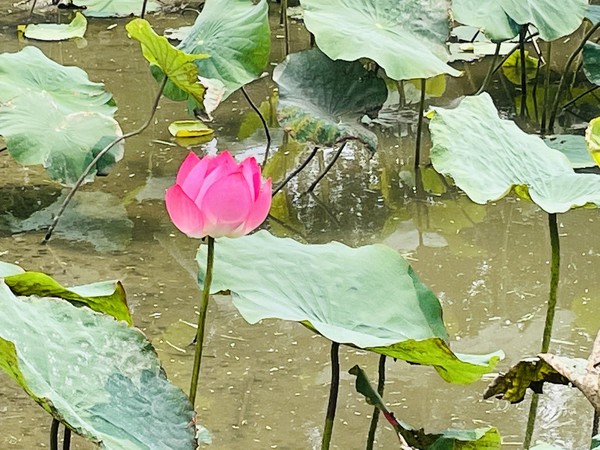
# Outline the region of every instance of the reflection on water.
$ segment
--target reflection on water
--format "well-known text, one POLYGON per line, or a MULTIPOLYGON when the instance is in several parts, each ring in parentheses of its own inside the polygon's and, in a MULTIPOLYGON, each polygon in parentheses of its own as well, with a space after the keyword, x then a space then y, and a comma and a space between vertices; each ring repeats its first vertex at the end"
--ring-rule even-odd
MULTIPOLYGON (((550 249, 545 215, 534 205, 511 197, 487 206, 476 205, 433 173, 424 171, 419 179, 411 171, 415 129, 409 122, 379 132, 382 151, 375 156, 351 144, 312 195, 304 193, 332 156, 333 149, 325 149, 276 197, 267 227, 275 234, 317 243, 337 240, 352 245, 382 242, 398 250, 412 263, 420 278, 437 293, 445 309, 445 320, 456 351, 487 353, 501 347, 507 356, 500 369, 537 352, 541 339, 548 290, 550 249)), ((186 390, 191 370, 193 325, 200 294, 196 285, 194 256, 198 242, 181 235, 168 221, 161 196, 188 150, 171 144, 167 126, 172 120, 187 118, 185 105, 163 100, 155 121, 146 133, 127 141, 125 158, 110 175, 84 187, 79 197, 87 215, 72 207, 73 221, 63 219, 64 238, 58 233, 48 246, 40 247, 42 231, 11 234, 4 226, 0 232, 0 256, 4 260, 49 273, 66 285, 107 279, 121 279, 126 286, 136 325, 143 329, 156 346, 170 378, 186 390), (79 218, 83 217, 104 236, 85 234, 79 218), (102 238, 119 246, 99 246, 102 238), (68 240, 81 231, 80 241, 68 240)), ((273 321, 250 327, 240 317, 227 297, 217 296, 211 306, 199 399, 199 421, 214 433, 214 449, 319 448, 329 380, 329 343, 297 324, 273 321)), ((432 369, 391 361, 387 368, 386 401, 400 419, 431 431, 456 427, 475 428, 490 424, 499 427, 507 448, 519 448, 524 433, 528 404, 512 405, 480 397, 487 381, 468 386, 446 385, 432 369)), ((563 266, 552 352, 586 358, 598 325, 600 306, 596 270, 600 263, 599 222, 596 210, 578 210, 559 216, 563 266)), ((104 81, 119 105, 118 119, 125 131, 135 128, 145 119, 156 88, 136 43, 127 40, 122 20, 95 20, 90 23, 85 49, 72 42, 37 44, 50 57, 65 65, 76 64, 88 71, 91 79, 104 81)), ((60 188, 47 182, 42 169, 17 167, 5 154, 0 154, 0 221, 29 220, 59 199, 60 188)), ((541 402, 536 438, 571 448, 587 447, 591 408, 578 392, 561 387, 549 387, 541 402)), ((354 378, 345 372, 355 364, 363 366, 374 380, 378 357, 356 349, 341 349, 342 381, 332 447, 346 449, 363 448, 372 409, 353 389, 354 378)), ((50 419, 4 376, 0 374, 0 449, 28 449, 45 447, 50 419)), ((215 112, 215 141, 209 145, 243 155, 264 153, 264 136, 242 96, 235 94, 215 112)), ((292 142, 282 145, 283 135, 274 129, 276 149, 266 169, 276 184, 313 150, 292 142)), ((450 101, 457 92, 472 92, 486 72, 485 62, 465 66, 468 77, 448 80, 447 96, 434 100, 441 105, 450 101)), ((27 44, 12 37, 18 15, 4 15, 0 20, 0 39, 3 51, 15 51, 27 44)), ((252 96, 268 113, 273 85, 266 78, 248 87, 252 96)), ((176 15, 150 18, 158 30, 183 24, 188 19, 176 15)), ((395 448, 396 440, 388 426, 380 426, 376 448, 395 448)), ((305 47, 309 39, 292 25, 293 49, 305 47)), ((275 38, 273 62, 281 60, 283 42, 275 38)), ((72 448, 91 449, 92 445, 77 439, 72 448)), ((499 104, 512 108, 510 89, 499 104)))

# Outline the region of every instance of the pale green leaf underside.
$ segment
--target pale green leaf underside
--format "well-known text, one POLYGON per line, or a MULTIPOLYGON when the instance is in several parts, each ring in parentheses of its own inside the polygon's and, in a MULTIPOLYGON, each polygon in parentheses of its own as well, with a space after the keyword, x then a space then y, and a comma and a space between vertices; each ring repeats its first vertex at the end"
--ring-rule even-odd
POLYGON ((166 449, 194 449, 194 431, 191 425, 193 410, 184 393, 168 382, 153 349, 141 332, 109 317, 84 308, 76 308, 64 300, 30 297, 16 297, 4 283, 0 281, 0 365, 37 401, 57 418, 88 439, 101 443, 101 448, 111 450, 166 449))
POLYGON ((68 24, 31 24, 26 26, 24 33, 26 38, 45 41, 55 41, 66 40, 74 38, 83 38, 87 28, 87 21, 81 13, 77 12, 73 21, 68 24))
POLYGON ((587 0, 453 0, 453 13, 457 21, 463 24, 474 26, 482 29, 488 37, 494 41, 502 41, 510 39, 518 34, 520 26, 528 23, 534 25, 538 30, 542 39, 546 41, 551 41, 570 34, 576 30, 580 25, 587 12, 587 0))
POLYGON ((90 81, 85 71, 77 67, 65 67, 48 58, 37 47, 29 46, 16 53, 0 53, 0 103, 8 101, 19 95, 32 91, 49 93, 61 108, 69 112, 90 111, 112 116, 117 109, 113 106, 108 104, 112 99, 112 95, 104 90, 104 84, 90 81))
POLYGON ((251 0, 207 0, 202 11, 189 32, 177 48, 187 53, 196 54, 207 53, 211 58, 194 61, 203 77, 221 80, 226 87, 225 98, 242 86, 258 78, 265 69, 269 61, 271 37, 268 16, 268 4, 266 0, 261 0, 255 6, 251 0))
MULTIPOLYGON (((231 290, 234 305, 248 322, 255 323, 264 318, 276 318, 304 323, 330 340, 376 351, 416 363, 433 365, 444 379, 451 382, 469 383, 476 380, 496 363, 501 353, 481 356, 453 354, 449 347, 440 303, 433 293, 420 282, 406 261, 390 248, 380 245, 371 245, 354 249, 336 242, 323 245, 303 245, 291 239, 276 238, 263 230, 252 235, 234 239, 221 239, 217 241, 212 292, 231 290)), ((196 258, 202 267, 206 258, 206 246, 202 245, 196 258)), ((201 269, 199 277, 201 285, 205 275, 201 269)))
MULTIPOLYGON (((86 9, 82 12, 89 17, 126 17, 132 15, 141 15, 143 1, 138 0, 76 0, 75 3, 81 6, 86 6, 86 9)), ((146 12, 154 12, 160 9, 159 3, 154 0, 148 0, 146 7, 146 12)))
POLYGON ((478 96, 466 97, 456 109, 436 108, 430 124, 433 146, 431 152, 431 160, 437 171, 454 179, 457 185, 474 201, 481 204, 502 198, 509 193, 514 186, 525 186, 532 200, 548 213, 567 212, 570 208, 591 204, 600 205, 600 177, 593 174, 578 174, 574 172, 568 159, 561 153, 548 147, 538 136, 525 134, 513 121, 500 119, 497 111, 489 95, 485 93, 478 96))
POLYGON ((377 136, 359 123, 360 118, 369 111, 380 109, 388 95, 384 81, 376 76, 375 72, 367 72, 359 62, 333 61, 318 49, 311 49, 289 55, 284 62, 276 67, 273 77, 279 88, 279 100, 277 111, 280 124, 290 132, 293 138, 300 142, 312 142, 318 145, 333 145, 342 139, 356 138, 363 142, 374 152, 377 148, 377 136))
MULTIPOLYGON (((51 178, 67 185, 73 185, 94 157, 111 141, 122 135, 119 125, 113 118, 94 111, 69 112, 61 108, 51 95, 43 91, 39 92, 32 92, 20 95, 10 101, 0 104, 0 134, 4 137, 10 154, 19 163, 25 165, 43 164, 51 178)), ((96 167, 97 171, 103 173, 123 156, 124 148, 122 142, 113 147, 98 163, 96 167)), ((96 172, 93 169, 86 179, 91 180, 96 172)))
POLYGON ((447 65, 448 55, 445 43, 449 35, 449 0, 405 0, 401 2, 397 0, 302 0, 305 24, 309 31, 314 34, 318 47, 332 59, 352 61, 362 58, 370 58, 379 64, 390 78, 397 80, 428 78, 444 73, 457 77, 461 73, 447 65))
POLYGON ((544 137, 544 141, 549 147, 559 151, 565 155, 571 163, 571 167, 575 169, 589 168, 597 165, 586 147, 585 139, 584 136, 578 135, 547 135, 544 137))

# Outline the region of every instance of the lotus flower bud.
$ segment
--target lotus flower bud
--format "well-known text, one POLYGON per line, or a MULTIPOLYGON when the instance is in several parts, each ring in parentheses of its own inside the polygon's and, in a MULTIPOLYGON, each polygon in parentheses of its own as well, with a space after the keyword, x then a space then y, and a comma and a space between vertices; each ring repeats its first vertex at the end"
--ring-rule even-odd
POLYGON ((208 156, 200 158, 191 151, 181 165, 176 178, 176 184, 167 189, 165 198, 167 210, 172 221, 178 229, 190 237, 199 238, 210 236, 214 238, 223 237, 238 237, 246 234, 258 227, 265 219, 270 209, 272 192, 271 179, 262 180, 260 168, 253 156, 238 164, 227 150, 216 156, 208 156))

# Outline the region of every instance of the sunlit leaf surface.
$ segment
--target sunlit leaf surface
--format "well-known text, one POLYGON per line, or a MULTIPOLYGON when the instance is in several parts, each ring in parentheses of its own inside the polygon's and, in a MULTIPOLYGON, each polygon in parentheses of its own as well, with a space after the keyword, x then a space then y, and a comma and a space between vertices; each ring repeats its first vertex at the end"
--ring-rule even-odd
MULTIPOLYGON (((460 355, 452 352, 442 318, 441 305, 433 293, 419 281, 412 269, 398 253, 383 245, 371 245, 354 249, 337 242, 321 245, 303 245, 291 239, 276 238, 264 230, 252 235, 234 239, 221 239, 217 241, 212 292, 231 290, 234 305, 248 322, 255 323, 264 318, 276 318, 300 322, 333 341, 353 345, 414 363, 433 366, 444 379, 450 382, 465 383, 473 382, 489 371, 502 356, 502 352, 486 355, 460 355)), ((197 258, 202 268, 206 257, 206 245, 201 245, 197 258)), ((202 284, 205 275, 201 269, 199 277, 202 284)))
POLYGON ((87 21, 81 13, 77 12, 74 19, 69 24, 31 24, 26 26, 24 33, 26 38, 45 41, 55 41, 66 40, 74 38, 82 38, 86 32, 87 26, 87 21))

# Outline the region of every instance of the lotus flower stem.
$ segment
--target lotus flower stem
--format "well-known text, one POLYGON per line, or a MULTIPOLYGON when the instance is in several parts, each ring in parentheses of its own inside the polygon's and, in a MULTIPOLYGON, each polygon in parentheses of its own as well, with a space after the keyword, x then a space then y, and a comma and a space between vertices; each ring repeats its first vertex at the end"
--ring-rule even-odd
POLYGON ((321 450, 329 450, 332 434, 336 410, 340 376, 339 369, 339 343, 335 342, 332 342, 331 347, 331 381, 328 405, 322 441, 321 450))
POLYGON ((344 141, 325 168, 317 178, 310 186, 306 192, 311 192, 315 189, 317 185, 333 166, 341 154, 345 147, 348 141, 344 141))
POLYGON ((189 397, 191 403, 194 407, 197 391, 201 361, 202 357, 205 328, 208 305, 212 280, 214 257, 214 238, 207 236, 208 243, 207 262, 205 277, 203 285, 203 291, 199 314, 198 324, 195 342, 195 353, 189 397))
POLYGON ((540 128, 540 132, 543 133, 546 131, 546 127, 548 107, 549 92, 550 82, 551 69, 552 47, 552 42, 548 42, 547 45, 546 68, 545 72, 544 89, 543 108, 541 118, 540 128))
POLYGON ((560 96, 561 92, 564 87, 569 69, 577 56, 584 48, 585 44, 600 26, 600 22, 598 22, 588 31, 575 51, 570 56, 566 64, 557 89, 552 106, 549 120, 548 129, 550 133, 554 133, 554 125, 557 113, 558 113, 558 104, 560 100, 560 96))
POLYGON ((283 180, 283 182, 274 189, 272 195, 274 196, 290 181, 301 172, 316 155, 319 148, 318 146, 315 146, 309 156, 293 171, 283 180))
MULTIPOLYGON (((557 217, 555 213, 548 214, 548 222, 551 245, 551 271, 550 290, 542 342, 540 353, 547 353, 549 349, 551 338, 557 302, 557 296, 560 274, 560 242, 558 230, 557 217)), ((524 450, 530 447, 536 420, 539 395, 534 393, 532 397, 524 443, 524 450)))
MULTIPOLYGON (((367 441, 366 450, 373 450, 374 442, 380 414, 380 409, 375 405, 373 412, 367 441)), ((385 384, 385 371, 386 361, 387 357, 384 355, 380 355, 378 369, 378 382, 377 391, 380 396, 383 396, 385 384)))
POLYGON ((265 134, 267 141, 264 158, 262 165, 263 169, 268 159, 271 143, 272 141, 269 129, 266 120, 257 106, 255 105, 245 89, 242 85, 241 91, 251 107, 256 113, 259 117, 264 129, 265 134))
POLYGON ((130 137, 135 136, 141 133, 151 124, 159 102, 167 82, 168 78, 166 76, 162 82, 153 103, 150 116, 148 118, 140 128, 131 132, 123 134, 121 137, 115 139, 100 151, 88 165, 83 172, 66 197, 48 229, 42 243, 44 244, 48 242, 52 235, 62 215, 76 192, 83 183, 88 174, 96 165, 99 160, 114 146, 120 142, 130 137))
POLYGON ((523 117, 526 115, 527 109, 526 101, 527 99, 527 79, 526 66, 525 45, 526 35, 527 37, 528 24, 521 25, 519 36, 520 66, 521 76, 521 95, 520 116, 523 117))
POLYGON ((422 78, 420 81, 420 87, 421 91, 419 107, 419 112, 417 125, 415 153, 414 167, 416 171, 420 165, 420 153, 422 136, 422 132, 424 116, 425 99, 426 91, 426 79, 422 78))
POLYGON ((71 429, 65 426, 63 437, 63 450, 70 450, 71 438, 71 429))

